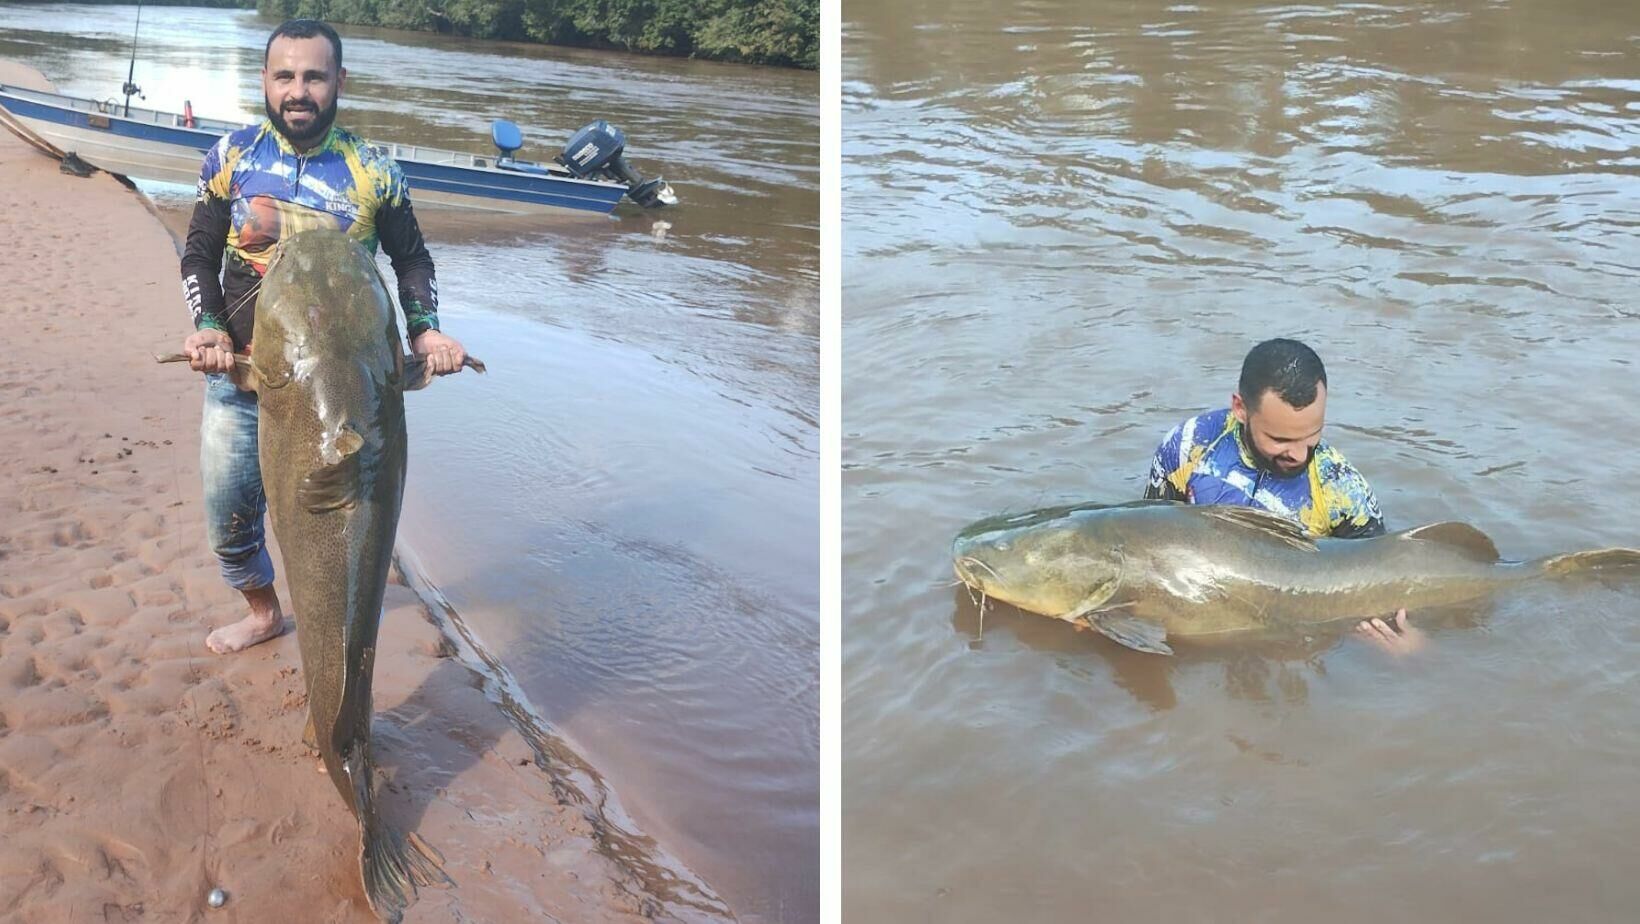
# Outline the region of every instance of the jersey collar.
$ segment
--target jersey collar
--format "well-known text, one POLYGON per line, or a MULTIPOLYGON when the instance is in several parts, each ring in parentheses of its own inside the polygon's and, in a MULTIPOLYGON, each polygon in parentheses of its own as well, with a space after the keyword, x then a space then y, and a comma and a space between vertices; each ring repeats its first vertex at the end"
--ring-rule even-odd
POLYGON ((262 125, 263 132, 271 135, 282 153, 294 157, 312 157, 318 154, 331 150, 336 146, 340 132, 339 127, 333 123, 327 131, 326 135, 319 145, 305 153, 298 152, 273 123, 271 119, 265 116, 262 125))

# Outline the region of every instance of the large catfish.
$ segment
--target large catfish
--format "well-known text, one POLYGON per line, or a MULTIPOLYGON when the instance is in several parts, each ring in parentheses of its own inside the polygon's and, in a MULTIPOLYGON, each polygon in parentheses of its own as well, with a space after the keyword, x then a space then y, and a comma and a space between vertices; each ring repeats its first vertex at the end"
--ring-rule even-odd
POLYGON ((1612 549, 1552 556, 1525 562, 1502 561, 1492 540, 1470 525, 1454 522, 1437 523, 1370 539, 1311 539, 1296 524, 1276 515, 1248 507, 1181 505, 1158 500, 1116 505, 1082 504, 982 520, 964 529, 953 542, 955 574, 972 589, 1022 609, 1084 625, 1136 650, 1171 655, 1168 639, 1218 640, 1242 636, 1296 634, 1315 626, 1382 615, 1402 609, 1464 602, 1516 581, 1585 571, 1640 568, 1640 550, 1612 549))
POLYGON ((420 886, 449 882, 431 849, 413 836, 408 840, 379 816, 374 799, 371 736, 373 659, 406 473, 406 433, 403 391, 425 386, 431 377, 423 359, 405 357, 392 300, 376 264, 360 244, 341 232, 322 228, 294 235, 281 241, 261 283, 250 357, 236 356, 235 380, 258 393, 260 466, 272 524, 290 587, 308 696, 310 743, 317 746, 330 778, 359 822, 361 875, 368 902, 381 919, 396 923, 420 886))

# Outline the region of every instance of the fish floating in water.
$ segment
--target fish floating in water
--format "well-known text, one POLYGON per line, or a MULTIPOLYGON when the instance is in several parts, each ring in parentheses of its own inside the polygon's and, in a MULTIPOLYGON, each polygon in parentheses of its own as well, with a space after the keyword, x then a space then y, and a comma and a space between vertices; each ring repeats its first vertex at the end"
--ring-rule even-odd
POLYGON ((1255 508, 1144 501, 1116 505, 1080 504, 982 520, 963 529, 952 544, 955 573, 970 589, 1025 610, 1089 627, 1132 649, 1171 655, 1169 640, 1220 640, 1241 636, 1297 634, 1311 627, 1475 599, 1511 583, 1588 571, 1640 569, 1640 551, 1622 548, 1572 553, 1522 562, 1502 561, 1493 542, 1476 528, 1459 522, 1436 523, 1370 539, 1311 539, 1289 520, 1255 508))
MULTIPOLYGON (((450 883, 435 851, 413 834, 407 838, 380 818, 375 800, 371 746, 372 676, 376 640, 403 492, 407 452, 403 391, 424 387, 432 377, 423 358, 404 356, 393 303, 375 262, 359 243, 339 231, 319 228, 282 240, 260 285, 250 357, 236 356, 235 381, 258 392, 260 465, 271 519, 291 591, 309 705, 309 741, 318 748, 327 773, 360 825, 360 872, 367 900, 380 919, 397 923, 422 886, 450 883)), ((160 362, 187 361, 185 356, 171 355, 160 362)), ((484 365, 472 359, 466 364, 482 373, 484 365)))

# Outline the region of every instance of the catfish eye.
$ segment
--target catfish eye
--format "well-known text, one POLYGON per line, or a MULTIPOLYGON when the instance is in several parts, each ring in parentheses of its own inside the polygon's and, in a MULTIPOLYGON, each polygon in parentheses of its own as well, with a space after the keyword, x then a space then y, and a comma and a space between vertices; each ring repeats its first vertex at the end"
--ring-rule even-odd
POLYGON ((1005 552, 1010 550, 1012 546, 1011 540, 1000 540, 994 544, 994 548, 998 551, 1005 552))

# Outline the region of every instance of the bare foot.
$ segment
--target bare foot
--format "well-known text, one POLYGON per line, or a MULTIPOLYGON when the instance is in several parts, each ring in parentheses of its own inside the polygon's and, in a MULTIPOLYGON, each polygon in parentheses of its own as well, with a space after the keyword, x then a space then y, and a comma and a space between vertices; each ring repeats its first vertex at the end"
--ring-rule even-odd
POLYGON ((208 635, 206 644, 214 653, 223 654, 237 652, 279 636, 284 630, 284 619, 274 588, 270 586, 242 591, 252 613, 238 622, 215 630, 208 635))
POLYGON ((283 615, 276 612, 269 614, 253 614, 237 622, 215 630, 208 635, 206 644, 214 653, 225 654, 239 651, 279 636, 284 631, 283 615))
POLYGON ((1424 632, 1408 623, 1406 609, 1401 609, 1390 621, 1380 618, 1363 621, 1356 628, 1354 633, 1395 656, 1417 653, 1427 644, 1427 637, 1424 632))

